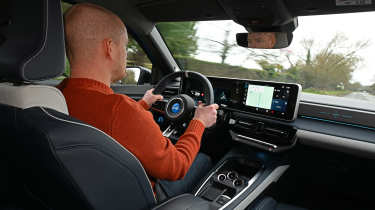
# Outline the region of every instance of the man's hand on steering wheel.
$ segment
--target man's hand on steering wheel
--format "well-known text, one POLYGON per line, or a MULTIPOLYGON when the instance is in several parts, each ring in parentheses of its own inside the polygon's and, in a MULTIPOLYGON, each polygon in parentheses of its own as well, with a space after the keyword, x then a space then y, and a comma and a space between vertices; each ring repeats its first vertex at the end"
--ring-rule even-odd
POLYGON ((220 107, 216 104, 212 104, 207 106, 204 106, 204 104, 199 104, 195 111, 194 118, 192 118, 198 120, 203 123, 206 128, 210 127, 216 123, 217 117, 217 112, 216 110, 220 107))
POLYGON ((163 96, 158 94, 153 94, 154 88, 151 89, 147 91, 146 92, 142 99, 146 102, 149 106, 150 107, 157 101, 163 100, 163 96))
POLYGON ((218 105, 214 103, 214 94, 212 85, 208 78, 201 73, 189 71, 179 71, 167 75, 161 79, 155 87, 153 94, 161 94, 170 85, 179 81, 179 88, 177 94, 169 97, 163 109, 164 116, 169 122, 169 126, 163 133, 164 136, 169 137, 174 133, 178 133, 178 129, 189 120, 191 119, 193 112, 194 114, 193 119, 199 120, 206 128, 210 127, 216 123, 218 105), (206 106, 202 104, 197 107, 196 102, 183 87, 189 81, 194 81, 204 93, 204 99, 206 106))

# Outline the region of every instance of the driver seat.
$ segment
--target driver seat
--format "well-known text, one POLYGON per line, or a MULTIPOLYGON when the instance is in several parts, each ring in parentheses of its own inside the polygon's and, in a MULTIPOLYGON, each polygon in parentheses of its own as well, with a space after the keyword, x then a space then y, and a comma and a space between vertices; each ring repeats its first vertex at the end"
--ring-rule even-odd
POLYGON ((9 162, 13 169, 12 174, 17 174, 17 183, 23 185, 27 194, 40 204, 40 208, 53 209, 150 209, 157 203, 149 180, 142 166, 136 157, 110 137, 101 131, 69 116, 65 100, 60 91, 53 87, 32 84, 32 82, 54 78, 63 73, 65 60, 63 22, 62 18, 60 0, 18 1, 6 0, 1 8, 0 19, 6 20, 4 25, 0 25, 0 79, 7 82, 0 84, 0 114, 1 138, 7 151, 9 162))

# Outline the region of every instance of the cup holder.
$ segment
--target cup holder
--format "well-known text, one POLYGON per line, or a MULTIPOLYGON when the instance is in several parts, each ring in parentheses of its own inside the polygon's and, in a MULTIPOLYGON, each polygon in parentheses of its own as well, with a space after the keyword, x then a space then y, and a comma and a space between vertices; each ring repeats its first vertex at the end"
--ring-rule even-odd
POLYGON ((227 178, 230 180, 234 180, 238 178, 238 173, 234 171, 231 171, 227 173, 227 178))
POLYGON ((219 174, 217 177, 218 180, 220 181, 224 181, 228 178, 227 177, 225 174, 219 174))
POLYGON ((246 188, 250 184, 249 182, 262 167, 262 165, 260 162, 239 158, 238 160, 237 158, 228 160, 218 167, 214 173, 210 176, 198 190, 195 195, 199 196, 209 201, 213 201, 218 204, 222 205, 232 199, 246 188))

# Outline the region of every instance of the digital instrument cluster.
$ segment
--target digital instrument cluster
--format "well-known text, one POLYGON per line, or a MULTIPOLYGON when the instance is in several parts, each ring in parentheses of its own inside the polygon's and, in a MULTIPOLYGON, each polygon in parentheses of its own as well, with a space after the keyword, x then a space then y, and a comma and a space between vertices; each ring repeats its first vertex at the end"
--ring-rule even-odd
POLYGON ((192 97, 195 103, 195 105, 198 105, 199 102, 205 103, 205 93, 203 91, 199 90, 190 90, 188 94, 189 95, 192 97))
POLYGON ((225 108, 252 113, 258 115, 284 120, 291 121, 295 119, 297 114, 299 101, 299 95, 301 91, 301 86, 297 84, 272 82, 261 81, 243 80, 225 78, 209 77, 210 80, 214 88, 215 102, 216 103, 225 108))

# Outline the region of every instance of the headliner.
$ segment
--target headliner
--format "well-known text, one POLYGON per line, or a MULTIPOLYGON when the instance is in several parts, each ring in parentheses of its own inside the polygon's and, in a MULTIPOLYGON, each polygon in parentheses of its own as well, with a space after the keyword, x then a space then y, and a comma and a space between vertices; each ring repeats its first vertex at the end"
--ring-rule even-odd
POLYGON ((239 0, 63 0, 67 2, 90 2, 98 4, 110 9, 128 20, 130 13, 136 23, 135 15, 139 21, 138 25, 147 22, 153 24, 158 22, 171 21, 192 21, 215 20, 232 20, 244 26, 249 30, 259 31, 262 30, 286 30, 293 31, 295 28, 280 29, 279 26, 284 26, 295 21, 296 17, 301 16, 358 12, 371 11, 375 10, 375 3, 373 4, 373 0, 365 0, 363 5, 343 5, 346 3, 355 3, 360 1, 352 0, 253 0, 249 1, 239 0))

